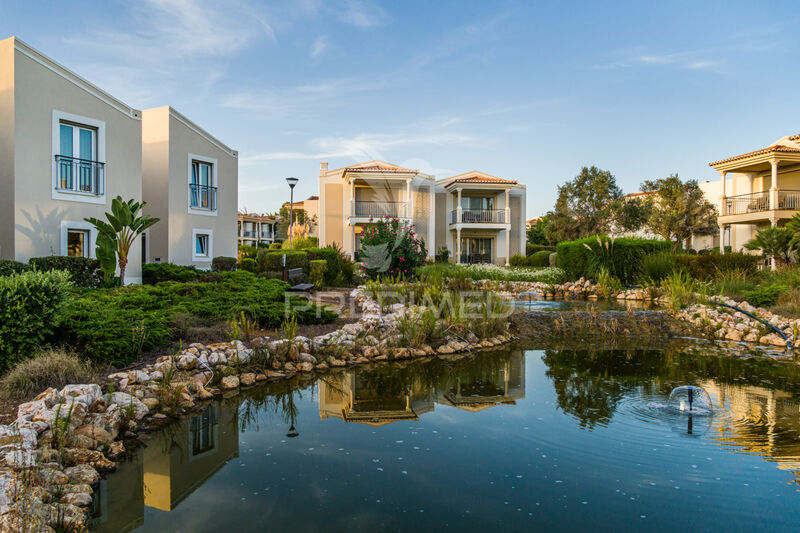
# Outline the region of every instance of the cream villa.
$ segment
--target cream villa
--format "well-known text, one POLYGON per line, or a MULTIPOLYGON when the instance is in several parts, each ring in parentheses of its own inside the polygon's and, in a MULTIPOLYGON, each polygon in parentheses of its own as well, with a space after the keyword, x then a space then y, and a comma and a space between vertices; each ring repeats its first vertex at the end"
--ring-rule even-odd
POLYGON ((142 122, 142 142, 143 198, 147 203, 145 210, 148 214, 160 218, 160 222, 145 235, 143 250, 145 262, 167 262, 209 269, 214 256, 236 257, 237 253, 237 224, 236 220, 238 195, 238 153, 230 148, 169 106, 144 110, 142 122))
POLYGON ((277 240, 277 218, 273 216, 263 215, 251 213, 239 213, 237 217, 238 233, 238 244, 242 245, 259 246, 267 246, 277 240))
POLYGON ((345 252, 357 259, 361 234, 372 220, 383 217, 396 217, 414 225, 418 236, 424 241, 430 259, 442 245, 448 248, 455 262, 508 264, 509 255, 525 253, 525 187, 515 182, 475 171, 439 180, 419 171, 376 160, 329 171, 327 162, 321 163, 319 182, 319 219, 320 245, 340 244, 345 252))
POLYGON ((712 244, 724 251, 724 247, 730 245, 734 251, 739 251, 755 234, 759 227, 781 225, 800 211, 800 134, 782 138, 765 148, 713 162, 708 164, 720 173, 721 181, 701 183, 701 187, 709 200, 719 206, 719 238, 702 243, 696 242, 695 247, 703 248, 702 244, 712 244))
MULTIPOLYGON (((142 114, 14 37, 0 41, 0 122, 3 126, 0 136, 0 258, 26 262, 33 257, 54 255, 94 257, 97 232, 83 218, 90 217, 103 218, 114 197, 142 199, 142 114)), ((141 281, 141 247, 134 247, 129 258, 127 279, 131 282, 141 281)))

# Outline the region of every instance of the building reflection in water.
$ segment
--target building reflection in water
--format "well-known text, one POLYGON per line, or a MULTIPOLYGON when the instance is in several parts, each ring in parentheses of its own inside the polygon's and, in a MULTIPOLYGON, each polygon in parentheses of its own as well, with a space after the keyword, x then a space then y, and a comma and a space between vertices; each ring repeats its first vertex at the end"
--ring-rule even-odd
POLYGON ((516 351, 505 357, 481 356, 472 360, 463 360, 453 367, 439 360, 429 363, 439 367, 425 369, 419 373, 411 372, 404 376, 402 371, 389 368, 390 376, 382 369, 370 371, 366 370, 338 374, 319 381, 319 412, 321 420, 332 417, 373 426, 379 426, 402 420, 417 420, 421 414, 433 411, 436 403, 474 412, 498 405, 511 405, 525 396, 525 361, 524 352, 516 351))
POLYGON ((788 392, 756 386, 744 386, 723 384, 708 380, 699 384, 708 392, 717 411, 722 409, 726 416, 713 417, 713 425, 715 440, 741 452, 758 455, 777 464, 778 468, 792 472, 795 476, 795 483, 800 484, 800 403, 788 392))

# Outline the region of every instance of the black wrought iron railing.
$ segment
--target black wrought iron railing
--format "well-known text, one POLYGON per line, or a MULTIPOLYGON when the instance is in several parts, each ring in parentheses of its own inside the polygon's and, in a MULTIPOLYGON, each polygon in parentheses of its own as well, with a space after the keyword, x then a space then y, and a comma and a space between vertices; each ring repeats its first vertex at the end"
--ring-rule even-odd
POLYGON ((255 238, 256 234, 256 232, 254 231, 248 231, 246 230, 242 232, 242 236, 245 237, 251 238, 255 238))
POLYGON ((353 207, 353 216, 360 217, 374 217, 372 218, 391 217, 395 218, 407 216, 407 202, 388 202, 366 201, 355 201, 353 207))
POLYGON ((211 186, 195 184, 189 184, 190 207, 194 209, 200 209, 214 211, 217 209, 217 188, 211 186))
POLYGON ((104 194, 104 167, 105 163, 101 162, 77 158, 68 156, 56 155, 55 157, 57 172, 56 189, 63 192, 72 192, 100 196, 104 194))
POLYGON ((760 192, 731 196, 726 198, 726 215, 735 215, 766 211, 770 209, 769 191, 762 191, 760 192))
MULTIPOLYGON (((462 209, 460 223, 505 223, 505 210, 484 210, 462 209)), ((450 219, 451 223, 455 223, 459 222, 458 217, 458 210, 452 210, 450 219)))

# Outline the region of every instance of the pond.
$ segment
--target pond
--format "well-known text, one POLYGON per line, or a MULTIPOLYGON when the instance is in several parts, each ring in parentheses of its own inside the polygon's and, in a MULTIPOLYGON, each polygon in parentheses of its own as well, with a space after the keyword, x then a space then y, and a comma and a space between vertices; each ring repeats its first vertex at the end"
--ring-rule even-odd
POLYGON ((210 405, 204 412, 143 435, 143 445, 101 483, 93 512, 95 531, 182 532, 253 531, 509 531, 634 530, 643 531, 706 530, 786 530, 795 528, 800 503, 800 376, 794 363, 758 358, 732 358, 674 350, 534 350, 514 349, 459 358, 362 368, 311 380, 271 384, 210 405), (714 404, 709 416, 689 416, 665 407, 672 388, 688 384, 703 387, 714 404))

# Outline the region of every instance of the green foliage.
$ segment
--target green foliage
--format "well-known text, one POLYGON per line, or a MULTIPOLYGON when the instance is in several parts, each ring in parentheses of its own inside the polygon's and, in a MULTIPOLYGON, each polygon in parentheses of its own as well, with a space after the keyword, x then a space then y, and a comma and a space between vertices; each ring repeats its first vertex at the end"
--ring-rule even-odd
POLYGON ((662 252, 646 255, 642 260, 641 277, 655 282, 659 282, 666 277, 671 274, 676 267, 676 255, 670 252, 662 252))
POLYGON ((548 245, 551 243, 547 238, 546 230, 548 222, 548 216, 546 215, 541 217, 526 230, 526 239, 528 244, 537 245, 548 245))
POLYGON ((53 330, 57 315, 65 299, 70 286, 70 278, 68 273, 61 271, 44 272, 31 271, 9 276, 0 277, 0 369, 7 368, 17 362, 30 356, 45 340, 47 335, 53 330))
POLYGON ((309 277, 312 283, 318 288, 324 286, 327 267, 327 261, 323 258, 318 260, 313 260, 309 261, 309 277))
POLYGON ((694 300, 694 295, 700 286, 689 274, 680 270, 675 270, 661 281, 661 287, 666 290, 670 309, 675 312, 686 306, 694 300))
POLYGON ((605 266, 601 266, 596 277, 598 292, 601 297, 610 298, 616 294, 621 288, 620 280, 611 274, 605 266))
POLYGON ((755 251, 759 251, 767 258, 775 258, 778 263, 789 263, 793 255, 793 248, 792 243, 794 236, 790 229, 767 226, 767 227, 759 229, 754 237, 744 245, 744 248, 755 251))
POLYGON ((509 262, 510 266, 518 267, 521 266, 528 266, 528 261, 527 257, 523 255, 516 254, 509 257, 509 262))
MULTIPOLYGON (((65 304, 61 322, 55 333, 57 338, 84 353, 90 358, 115 364, 128 364, 143 352, 163 346, 176 338, 176 321, 188 315, 196 318, 198 324, 203 322, 208 325, 224 323, 232 316, 240 316, 242 312, 263 327, 277 327, 286 316, 285 291, 287 285, 282 281, 263 279, 243 270, 219 273, 219 282, 165 282, 154 285, 132 286, 118 289, 89 291, 77 294, 65 304)), ((299 323, 324 323, 333 320, 337 315, 293 296, 289 302, 289 316, 296 316, 299 323)))
POLYGON ((30 267, 36 270, 43 271, 53 271, 57 270, 69 272, 73 284, 80 287, 94 288, 102 285, 104 278, 100 262, 96 259, 80 257, 58 256, 47 256, 45 257, 31 258, 29 262, 30 267))
POLYGON ((30 358, 20 362, 10 369, 0 380, 0 396, 4 399, 21 400, 29 398, 50 387, 59 389, 68 384, 93 382, 98 376, 98 371, 88 363, 80 359, 77 355, 59 350, 46 350, 37 353, 30 358))
POLYGON ((246 257, 239 262, 239 269, 254 273, 258 272, 257 271, 257 263, 255 259, 246 257))
POLYGON ((554 268, 558 266, 558 256, 557 252, 553 252, 549 254, 549 267, 550 267, 554 268))
POLYGON ((27 264, 11 260, 0 260, 0 276, 6 276, 14 274, 18 274, 30 270, 30 268, 27 264))
POLYGON ((760 287, 748 291, 744 291, 745 300, 756 307, 768 307, 774 305, 778 300, 781 295, 789 291, 788 287, 781 285, 771 285, 760 287))
POLYGON ((171 263, 147 263, 142 265, 143 281, 144 284, 155 284, 167 281, 185 282, 196 281, 200 275, 200 271, 193 266, 184 266, 171 263))
POLYGON ((256 259, 260 250, 257 247, 249 245, 238 245, 238 256, 240 260, 244 258, 249 258, 256 259))
POLYGON ((321 260, 325 260, 327 264, 324 276, 324 285, 329 286, 350 285, 352 274, 352 261, 338 250, 332 247, 327 247, 323 248, 311 248, 306 251, 310 265, 311 261, 321 260), (338 279, 341 276, 346 277, 346 283, 340 283, 338 279), (347 272, 343 273, 343 269, 347 270, 349 264, 349 275, 347 272))
POLYGON ((537 252, 541 251, 556 252, 556 245, 543 245, 527 243, 526 246, 526 255, 530 256, 537 252))
POLYGON ((386 275, 394 275, 401 274, 408 276, 413 274, 415 268, 423 265, 426 255, 425 243, 417 238, 413 226, 396 219, 384 218, 371 223, 366 227, 362 235, 359 256, 364 263, 364 271, 371 278, 386 275))
POLYGON ((212 259, 212 270, 217 272, 224 271, 232 271, 236 269, 237 263, 237 259, 233 257, 219 256, 212 259))
POLYGON ((738 271, 751 275, 757 271, 759 257, 754 255, 741 253, 727 253, 725 254, 679 254, 675 256, 675 263, 676 267, 686 272, 696 279, 706 281, 711 280, 725 272, 738 271))
POLYGON ((304 272, 308 273, 308 256, 307 252, 298 250, 284 250, 283 251, 267 252, 261 251, 257 259, 258 267, 258 272, 279 271, 283 271, 283 256, 286 255, 286 260, 285 269, 302 268, 304 272))
POLYGON ((536 267, 545 267, 550 266, 550 257, 552 252, 548 250, 541 250, 534 253, 527 258, 529 266, 536 267))
POLYGON ((274 242, 269 244, 268 249, 270 251, 282 250, 282 243, 280 242, 274 242))
POLYGON ((671 248, 671 244, 667 241, 636 238, 615 238, 612 245, 610 238, 603 236, 593 236, 574 241, 561 242, 557 245, 558 261, 559 268, 564 269, 570 278, 575 279, 582 277, 592 278, 597 275, 601 266, 605 266, 609 272, 623 283, 630 283, 639 278, 644 257, 652 253, 667 251, 671 248))
POLYGON ((681 181, 677 174, 673 174, 663 179, 644 181, 641 187, 642 191, 655 191, 655 195, 651 198, 652 207, 647 226, 656 234, 673 243, 675 249, 680 248, 694 235, 712 235, 718 231, 716 206, 707 201, 696 180, 681 181))
POLYGON ((450 251, 446 245, 442 245, 437 251, 435 257, 436 262, 445 263, 449 263, 450 251))
POLYGON ((96 255, 107 278, 113 277, 115 271, 114 264, 115 256, 120 272, 120 284, 124 286, 129 251, 137 237, 147 229, 160 220, 145 214, 141 215, 139 213, 146 203, 133 200, 124 201, 122 197, 118 196, 112 200, 111 211, 105 214, 107 222, 91 217, 84 219, 93 225, 98 231, 96 255))
POLYGON ((491 280, 500 282, 511 281, 539 281, 554 284, 565 281, 565 272, 559 268, 542 268, 516 267, 512 268, 488 264, 465 265, 445 264, 433 264, 418 268, 416 272, 420 279, 433 282, 444 280, 448 280, 452 288, 455 283, 458 289, 466 290, 471 289, 473 280, 491 280))
POLYGON ((280 248, 284 250, 306 250, 312 248, 316 248, 318 244, 318 239, 315 237, 293 237, 291 240, 291 249, 289 239, 283 241, 280 248))

